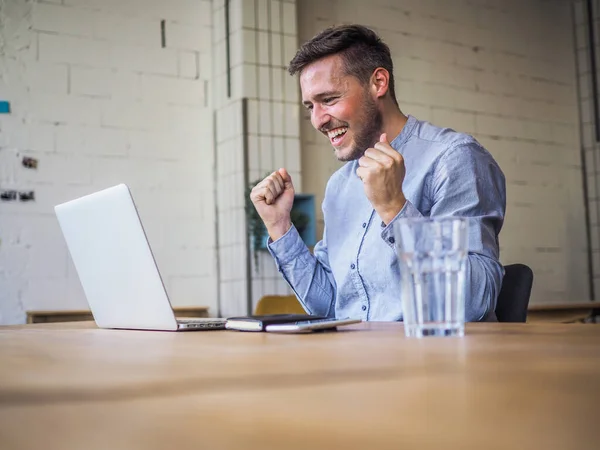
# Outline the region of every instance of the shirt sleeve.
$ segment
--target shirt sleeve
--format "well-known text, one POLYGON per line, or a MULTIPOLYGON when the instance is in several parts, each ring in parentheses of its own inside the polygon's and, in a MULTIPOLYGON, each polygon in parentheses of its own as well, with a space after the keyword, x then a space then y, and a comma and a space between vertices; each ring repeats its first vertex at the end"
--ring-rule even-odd
POLYGON ((393 234, 394 223, 401 218, 413 218, 424 217, 419 210, 407 199, 405 204, 399 213, 393 218, 391 222, 384 227, 381 233, 382 238, 391 248, 395 250, 394 244, 395 242, 393 234))
POLYGON ((497 297, 500 291, 504 270, 499 261, 499 243, 498 236, 503 224, 506 206, 506 195, 505 178, 501 170, 490 154, 482 147, 474 143, 458 145, 444 153, 436 164, 429 191, 433 199, 430 216, 452 216, 467 217, 469 221, 468 243, 469 247, 466 271, 466 290, 465 319, 470 322, 495 318, 495 310, 497 297))
POLYGON ((314 254, 311 254, 293 224, 289 231, 276 241, 268 241, 268 249, 275 261, 278 270, 292 289, 306 311, 310 314, 315 314, 330 317, 334 317, 335 282, 329 265, 326 238, 318 242, 314 249, 314 254))

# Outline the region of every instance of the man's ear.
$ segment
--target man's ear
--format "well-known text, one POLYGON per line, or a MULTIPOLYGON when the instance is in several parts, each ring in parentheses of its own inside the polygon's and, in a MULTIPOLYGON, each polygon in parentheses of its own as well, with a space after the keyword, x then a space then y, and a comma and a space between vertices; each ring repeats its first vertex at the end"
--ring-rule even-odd
POLYGON ((390 80, 389 72, 385 68, 379 67, 373 73, 371 79, 371 83, 372 91, 376 98, 380 98, 384 96, 388 92, 389 88, 389 78, 390 80))

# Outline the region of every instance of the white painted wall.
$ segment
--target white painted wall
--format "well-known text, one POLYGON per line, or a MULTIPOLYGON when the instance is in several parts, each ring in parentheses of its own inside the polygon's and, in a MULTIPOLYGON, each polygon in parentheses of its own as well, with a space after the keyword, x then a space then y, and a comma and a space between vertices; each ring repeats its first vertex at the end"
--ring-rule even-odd
POLYGON ((88 307, 52 210, 55 204, 119 183, 129 183, 174 306, 207 305, 216 314, 215 210, 213 186, 213 121, 208 82, 212 75, 211 2, 206 0, 61 0, 38 2, 27 0, 5 0, 0 3, 0 100, 10 100, 13 113, 0 116, 0 189, 35 190, 36 202, 0 202, 0 324, 23 322, 27 309, 75 309, 88 307), (19 162, 24 155, 39 159, 38 170, 25 169, 19 162), (160 20, 166 20, 166 48, 161 48, 160 20))
MULTIPOLYGON (((544 303, 588 300, 588 281, 581 169, 574 45, 570 3, 558 0, 372 0, 367 2, 359 0, 330 1, 306 0, 298 3, 299 36, 302 43, 322 29, 333 24, 358 22, 377 29, 391 48, 395 65, 396 89, 401 109, 417 118, 473 134, 495 157, 506 175, 508 201, 505 225, 501 234, 501 261, 506 264, 520 261, 531 266, 536 274, 531 303, 544 303)), ((304 189, 322 199, 327 178, 339 165, 333 158, 326 139, 312 129, 308 120, 302 120, 302 162, 304 189)))

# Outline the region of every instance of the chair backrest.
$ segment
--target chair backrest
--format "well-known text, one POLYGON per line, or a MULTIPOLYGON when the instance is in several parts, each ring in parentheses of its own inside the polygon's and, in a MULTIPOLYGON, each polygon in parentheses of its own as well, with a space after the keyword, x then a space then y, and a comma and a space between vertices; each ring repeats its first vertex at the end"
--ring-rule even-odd
POLYGON ((255 315, 278 314, 291 314, 296 313, 301 314, 305 314, 306 312, 300 303, 294 295, 289 295, 285 296, 281 295, 267 295, 260 299, 257 305, 254 313, 255 315))
POLYGON ((499 322, 526 322, 528 305, 530 297, 533 281, 533 271, 526 265, 520 264, 505 265, 505 272, 500 293, 498 297, 495 313, 499 322))

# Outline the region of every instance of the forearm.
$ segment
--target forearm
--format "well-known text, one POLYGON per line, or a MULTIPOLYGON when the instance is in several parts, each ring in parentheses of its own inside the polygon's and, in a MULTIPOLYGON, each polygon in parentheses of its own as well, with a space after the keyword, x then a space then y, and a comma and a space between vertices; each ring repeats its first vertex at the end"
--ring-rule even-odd
POLYGON ((287 218, 281 221, 271 224, 265 222, 265 226, 267 230, 268 235, 272 241, 277 241, 282 237, 291 229, 292 223, 290 218, 287 218))
MULTIPOLYGON (((465 270, 465 321, 477 321, 484 320, 495 308, 503 274, 503 269, 498 260, 480 253, 470 252, 467 258, 465 270)), ((390 246, 394 248, 394 240, 389 239, 394 236, 393 223, 402 218, 415 218, 422 217, 421 213, 408 201, 405 206, 400 212, 382 231, 382 237, 390 246)), ((493 241, 491 231, 489 234, 479 232, 481 223, 470 224, 476 230, 471 238, 472 248, 483 252, 485 248, 488 253, 497 247, 493 241), (487 241, 485 247, 482 242, 483 238, 487 241)))
POLYGON ((489 315, 495 311, 497 297, 501 286, 503 274, 503 267, 498 261, 480 254, 476 254, 470 253, 466 261, 465 300, 465 320, 469 322, 485 320, 489 315))
MULTIPOLYGON (((300 237, 296 229, 292 226, 281 238, 268 244, 268 248, 275 260, 278 269, 293 290, 305 309, 308 313, 334 317, 334 310, 335 288, 332 275, 327 266, 310 252, 300 237)), ((315 253, 319 254, 318 248, 315 253)))

